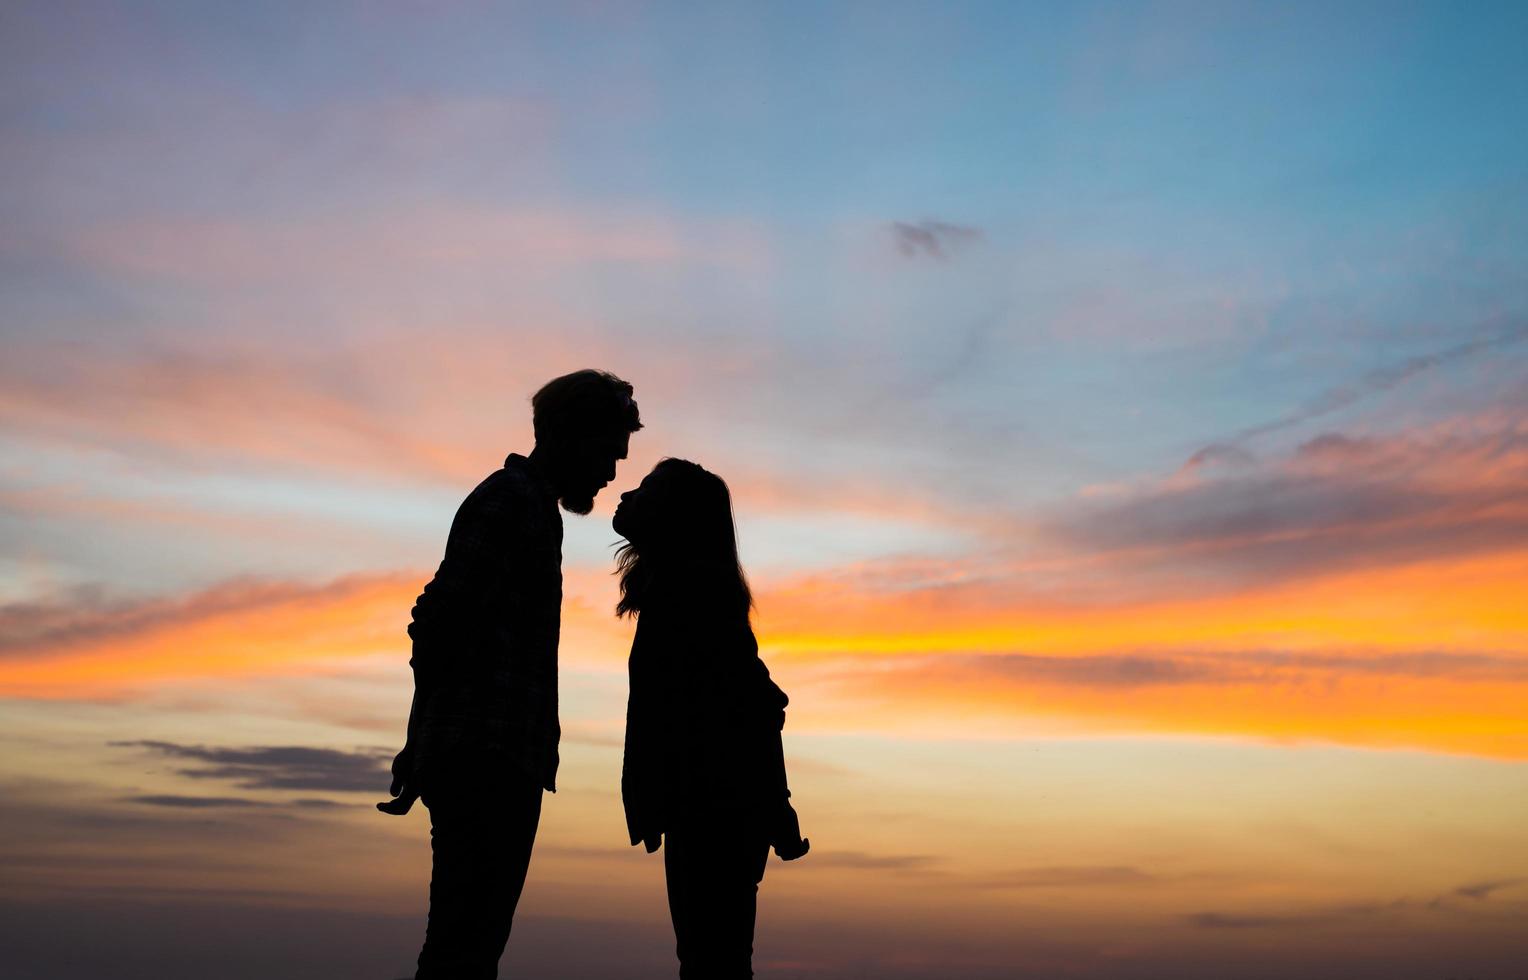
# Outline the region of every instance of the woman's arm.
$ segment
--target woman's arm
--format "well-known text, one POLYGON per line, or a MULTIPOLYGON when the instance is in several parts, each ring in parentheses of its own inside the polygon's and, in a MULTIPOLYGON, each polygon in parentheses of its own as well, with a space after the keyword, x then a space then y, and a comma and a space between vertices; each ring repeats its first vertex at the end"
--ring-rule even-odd
POLYGON ((767 667, 757 655, 757 645, 750 633, 750 642, 753 652, 750 665, 753 676, 751 687, 758 692, 757 712, 763 736, 763 742, 760 762, 765 785, 766 806, 775 807, 775 813, 770 829, 770 842, 781 860, 794 860, 806 854, 810 846, 809 841, 801 836, 798 816, 792 805, 783 749, 783 730, 789 698, 770 677, 767 667))
POLYGON ((783 753, 782 731, 776 730, 768 741, 768 753, 771 758, 769 771, 777 776, 780 804, 771 832, 770 842, 780 859, 788 861, 796 859, 806 854, 810 846, 809 840, 801 836, 799 818, 790 801, 791 794, 788 788, 783 753))
POLYGON ((663 771, 661 719, 669 708, 663 688, 660 658, 669 639, 664 618, 645 609, 640 615, 628 665, 628 698, 621 781, 621 792, 630 845, 643 844, 648 854, 656 851, 662 842, 662 791, 663 771))

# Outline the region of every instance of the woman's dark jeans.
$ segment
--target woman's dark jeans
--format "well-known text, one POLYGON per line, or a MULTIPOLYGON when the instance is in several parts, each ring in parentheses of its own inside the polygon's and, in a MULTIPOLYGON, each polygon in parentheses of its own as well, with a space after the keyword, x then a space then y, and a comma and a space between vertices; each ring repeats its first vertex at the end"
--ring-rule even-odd
POLYGON ((663 848, 670 910, 675 932, 681 980, 744 980, 753 976, 751 964, 758 886, 764 874, 769 846, 763 833, 713 818, 681 822, 666 833, 663 848))

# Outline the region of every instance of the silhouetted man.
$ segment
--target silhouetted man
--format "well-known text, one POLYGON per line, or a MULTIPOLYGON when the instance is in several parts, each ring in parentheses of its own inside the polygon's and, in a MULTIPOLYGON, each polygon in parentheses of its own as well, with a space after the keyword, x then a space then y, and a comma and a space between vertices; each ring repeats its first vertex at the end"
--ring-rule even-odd
POLYGON ((528 869, 544 791, 554 791, 558 762, 557 657, 560 623, 562 521, 557 507, 587 515, 598 492, 614 478, 617 461, 626 458, 630 434, 642 428, 631 385, 607 373, 587 369, 549 381, 532 399, 535 447, 528 457, 513 454, 467 496, 455 516, 440 567, 416 602, 410 627, 415 691, 406 745, 393 762, 392 802, 377 804, 384 812, 404 813, 418 796, 430 810, 433 859, 428 926, 415 980, 494 978, 528 869))

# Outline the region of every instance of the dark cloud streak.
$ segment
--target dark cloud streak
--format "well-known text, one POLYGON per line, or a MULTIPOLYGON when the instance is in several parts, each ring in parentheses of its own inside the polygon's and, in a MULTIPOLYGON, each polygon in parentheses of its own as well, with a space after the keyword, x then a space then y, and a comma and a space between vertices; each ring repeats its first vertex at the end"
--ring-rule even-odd
POLYGON ((123 798, 123 802, 136 803, 161 807, 191 809, 234 808, 260 807, 271 806, 269 802, 237 797, 207 797, 172 795, 143 795, 123 798))
POLYGON ((818 852, 814 849, 812 855, 813 865, 817 867, 859 870, 880 870, 904 872, 922 872, 928 870, 941 859, 931 855, 911 854, 897 854, 883 855, 851 850, 818 852))
MULTIPOLYGON (((1327 684, 1337 677, 1434 679, 1481 683, 1528 684, 1528 659, 1509 655, 1422 651, 1395 653, 1321 653, 1234 649, 1214 652, 1150 653, 1114 653, 1090 655, 1049 655, 1010 653, 909 656, 881 661, 885 671, 876 675, 927 676, 928 683, 991 691, 994 685, 1049 685, 1109 690, 1145 689, 1187 685, 1258 685, 1277 686, 1327 684)), ((862 674, 852 672, 839 676, 839 682, 856 687, 863 682, 862 674)))
POLYGON ((1495 892, 1528 882, 1528 877, 1515 877, 1472 883, 1455 889, 1454 894, 1458 896, 1478 900, 1484 900, 1490 897, 1495 892))
POLYGON ((926 257, 943 261, 958 251, 983 241, 985 237, 982 231, 978 228, 933 220, 926 220, 916 223, 894 222, 889 226, 898 251, 905 257, 911 259, 926 257))
POLYGON ((365 749, 349 752, 332 749, 297 746, 274 746, 239 748, 212 748, 159 741, 143 740, 109 743, 119 747, 140 747, 170 758, 191 760, 209 765, 179 769, 179 774, 192 779, 228 780, 245 789, 299 789, 341 792, 379 792, 387 787, 389 777, 387 763, 393 753, 382 749, 365 749))
POLYGON ((1082 887, 1113 887, 1155 883, 1161 881, 1159 877, 1129 866, 1055 866, 1020 869, 978 881, 978 887, 996 889, 1062 888, 1082 887))
POLYGON ((1288 928, 1304 929, 1370 919, 1414 908, 1415 904, 1405 898, 1395 901, 1334 907, 1284 914, 1230 913, 1213 911, 1194 913, 1184 917, 1187 923, 1200 929, 1221 930, 1283 929, 1288 928))
POLYGON ((1040 533, 1071 552, 1119 555, 1122 561, 1167 583, 1184 573, 1207 585, 1234 585, 1414 561, 1481 554, 1528 545, 1528 430, 1511 421, 1455 430, 1447 428, 1388 437, 1354 437, 1334 432, 1322 433, 1283 458, 1258 461, 1231 446, 1211 446, 1194 455, 1175 478, 1155 481, 1124 493, 1075 501, 1042 521, 1040 533))

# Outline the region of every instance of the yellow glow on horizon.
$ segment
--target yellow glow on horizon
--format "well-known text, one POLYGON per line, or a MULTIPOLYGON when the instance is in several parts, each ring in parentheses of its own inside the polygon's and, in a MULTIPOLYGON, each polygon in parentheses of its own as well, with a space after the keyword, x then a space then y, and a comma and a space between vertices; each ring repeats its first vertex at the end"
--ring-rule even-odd
POLYGON ((761 640, 771 650, 786 654, 993 652, 1017 651, 1056 654, 1110 651, 1224 649, 1232 645, 1272 645, 1294 651, 1330 649, 1520 651, 1528 647, 1528 605, 1520 600, 1528 591, 1528 553, 1422 564, 1328 576, 1254 591, 1126 605, 1066 605, 1018 595, 1007 608, 987 596, 966 607, 943 605, 937 595, 869 597, 799 588, 768 596, 770 616, 789 625, 761 640))

